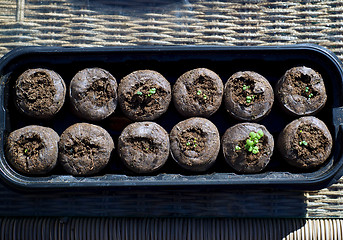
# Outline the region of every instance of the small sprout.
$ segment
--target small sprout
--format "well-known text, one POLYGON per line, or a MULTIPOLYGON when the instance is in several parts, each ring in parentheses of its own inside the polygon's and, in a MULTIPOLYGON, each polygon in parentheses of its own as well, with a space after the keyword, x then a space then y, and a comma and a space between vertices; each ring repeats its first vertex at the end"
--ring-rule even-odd
POLYGON ((256 138, 253 140, 254 144, 256 144, 260 141, 256 138))
POLYGON ((307 142, 303 140, 304 141, 300 141, 299 144, 300 145, 308 146, 307 145, 309 144, 307 142))
POLYGON ((252 140, 248 139, 246 141, 247 146, 253 146, 254 144, 254 142, 252 140))
POLYGON ((187 142, 186 145, 189 146, 190 146, 190 142, 187 142))
POLYGON ((241 150, 241 146, 240 148, 237 144, 235 147, 236 152, 237 151, 241 150))
POLYGON ((147 152, 149 149, 149 147, 147 147, 146 150, 147 152))
POLYGON ((149 91, 148 95, 147 96, 149 97, 154 94, 156 93, 156 88, 151 88, 149 91))
POLYGON ((264 135, 263 131, 262 130, 258 130, 257 133, 257 138, 259 139, 263 137, 264 135))
POLYGON ((243 89, 244 91, 248 89, 249 87, 250 89, 250 86, 244 85, 243 84, 243 89))
POLYGON ((197 93, 197 95, 201 95, 202 91, 200 90, 198 90, 197 93))
POLYGON ((246 99, 248 100, 252 100, 252 97, 251 96, 247 96, 246 99))
POLYGON ((259 150, 257 146, 254 146, 252 150, 253 155, 254 154, 256 154, 260 151, 259 150))
POLYGON ((246 100, 247 103, 251 103, 251 100, 246 100))
POLYGON ((137 91, 136 93, 137 95, 141 95, 144 94, 140 91, 137 91))
POLYGON ((194 144, 194 147, 197 147, 197 144, 194 144))
POLYGON ((249 135, 251 139, 252 139, 256 138, 257 134, 254 132, 250 132, 249 135))
POLYGON ((27 154, 28 153, 28 149, 25 148, 24 153, 27 154))
POLYGON ((248 151, 251 152, 253 151, 253 147, 251 146, 249 146, 248 151))
POLYGON ((206 101, 207 97, 204 93, 203 97, 206 101))
POLYGON ((309 98, 313 97, 313 93, 310 93, 312 94, 309 94, 308 98, 309 96, 309 98))
POLYGON ((308 92, 309 91, 309 87, 306 87, 305 90, 305 92, 308 92))
POLYGON ((304 131, 301 130, 298 132, 302 133, 304 131))

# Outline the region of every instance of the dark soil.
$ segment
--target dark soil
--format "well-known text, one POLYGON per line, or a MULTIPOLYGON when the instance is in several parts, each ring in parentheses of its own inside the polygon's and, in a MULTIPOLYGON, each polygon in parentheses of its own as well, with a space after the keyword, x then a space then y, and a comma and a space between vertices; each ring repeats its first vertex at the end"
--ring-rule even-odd
POLYGON ((133 149, 138 151, 142 151, 146 153, 151 153, 155 154, 158 153, 158 148, 151 138, 136 137, 129 139, 129 141, 128 141, 132 146, 133 149))
POLYGON ((303 158, 312 155, 324 154, 329 144, 329 140, 324 136, 322 131, 319 129, 313 126, 309 125, 301 125, 298 129, 295 141, 294 150, 299 158, 303 158), (303 141, 304 141, 308 144, 306 145, 302 144, 298 144, 303 141))
POLYGON ((112 100, 115 96, 115 91, 108 82, 106 78, 101 78, 92 83, 92 84, 86 93, 86 97, 94 104, 98 106, 102 106, 112 100))
POLYGON ((241 77, 233 81, 232 81, 229 87, 233 93, 233 101, 239 103, 240 105, 249 106, 255 103, 264 101, 264 96, 263 92, 257 94, 254 90, 255 86, 255 82, 251 79, 249 78, 241 77), (247 103, 247 96, 251 96, 251 102, 247 103), (244 91, 243 87, 245 86, 247 87, 244 91))
POLYGON ((246 158, 247 165, 255 165, 259 161, 261 157, 267 153, 267 151, 265 151, 265 147, 267 144, 267 139, 263 136, 255 146, 257 146, 259 150, 259 152, 255 154, 251 152, 249 152, 245 147, 247 138, 248 139, 250 138, 248 137, 242 141, 241 142, 240 140, 238 146, 242 149, 239 151, 245 151, 246 153, 245 159, 246 158))
POLYGON ((202 130, 197 128, 190 128, 192 129, 188 129, 180 134, 179 141, 181 151, 190 151, 188 150, 194 151, 198 153, 202 152, 204 150, 206 141, 206 136, 202 130))
POLYGON ((162 109, 164 106, 161 105, 160 100, 162 98, 166 98, 168 94, 163 88, 157 86, 153 86, 145 85, 142 83, 138 83, 131 89, 134 91, 129 92, 125 99, 125 100, 128 104, 129 107, 134 110, 137 116, 141 116, 145 115, 149 113, 153 113, 157 110, 162 109), (149 92, 153 89, 156 89, 156 92, 152 94, 149 92))
POLYGON ((201 75, 196 79, 192 85, 186 85, 187 90, 191 96, 191 98, 195 101, 199 102, 201 104, 209 104, 213 105, 215 102, 214 96, 216 95, 217 89, 216 85, 214 84, 213 79, 208 76, 204 75, 205 76, 201 75))
POLYGON ((302 72, 294 72, 293 74, 293 78, 291 78, 290 82, 293 88, 292 93, 293 94, 300 95, 307 99, 312 98, 310 99, 315 99, 317 95, 317 91, 314 90, 312 86, 313 83, 311 83, 311 78, 309 75, 301 73, 302 72))
POLYGON ((22 137, 17 143, 14 149, 17 154, 16 155, 19 159, 19 155, 22 155, 26 156, 26 160, 27 160, 26 164, 28 165, 29 164, 28 160, 29 161, 31 162, 32 160, 37 161, 39 157, 39 151, 44 147, 40 138, 38 137, 40 136, 34 136, 30 138, 28 138, 22 137))
POLYGON ((29 110, 40 112, 44 112, 53 104, 54 98, 55 93, 56 95, 56 90, 54 86, 53 87, 53 82, 51 78, 47 74, 43 72, 35 72, 35 73, 23 79, 19 87, 21 88, 28 106, 29 110))
POLYGON ((74 175, 89 175, 97 173, 108 164, 114 145, 112 138, 106 130, 96 125, 85 123, 78 123, 69 127, 61 134, 61 138, 59 142, 59 159, 62 165, 67 172, 74 175))

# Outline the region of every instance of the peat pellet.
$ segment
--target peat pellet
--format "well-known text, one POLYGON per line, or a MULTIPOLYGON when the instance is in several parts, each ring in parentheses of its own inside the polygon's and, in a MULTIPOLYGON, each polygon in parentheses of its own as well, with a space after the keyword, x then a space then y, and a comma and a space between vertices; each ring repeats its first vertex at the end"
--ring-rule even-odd
POLYGON ((278 100, 280 104, 284 111, 291 115, 300 116, 309 115, 313 115, 320 111, 324 106, 327 100, 327 96, 323 78, 319 73, 308 67, 303 66, 301 67, 295 67, 288 70, 281 78, 277 83, 275 93, 278 100))
POLYGON ((224 96, 224 100, 226 109, 229 114, 235 118, 239 120, 248 121, 256 121, 260 120, 269 114, 271 110, 274 100, 274 95, 273 90, 268 80, 261 75, 255 72, 251 71, 241 71, 233 74, 228 80, 225 85, 224 96))
POLYGON ((58 146, 59 136, 53 129, 34 125, 30 125, 16 130, 10 133, 7 139, 6 148, 6 156, 8 161, 18 172, 31 175, 39 175, 46 174, 54 168, 57 162, 58 154, 58 146))
POLYGON ((220 138, 219 133, 215 125, 210 121, 204 118, 199 118, 195 117, 182 121, 175 125, 170 133, 171 154, 174 160, 182 167, 190 171, 200 172, 208 170, 215 162, 220 148, 220 138))
POLYGON ((283 159, 296 168, 309 169, 316 167, 324 163, 325 161, 330 155, 332 147, 332 137, 325 123, 315 117, 310 116, 306 117, 302 117, 293 121, 287 125, 279 135, 277 143, 277 147, 283 159))
POLYGON ((240 173, 257 173, 262 171, 268 164, 273 153, 274 147, 274 141, 273 137, 265 127, 265 126, 255 123, 239 123, 229 128, 225 133, 222 138, 222 146, 224 157, 227 163, 235 170, 240 173))
POLYGON ((126 76, 120 81, 118 89, 118 98, 121 109, 126 116, 132 120, 137 121, 147 121, 156 119, 166 112, 171 100, 171 87, 169 82, 158 72, 150 70, 139 70, 131 73, 126 76))
POLYGON ((96 125, 85 123, 77 123, 67 128, 61 135, 59 145, 59 160, 66 171, 73 175, 91 175, 97 173, 107 165, 110 159, 112 150, 114 149, 114 143, 109 133, 104 129, 96 125))
POLYGON ((148 173, 155 172, 163 166, 168 159, 170 146, 168 134, 161 126, 153 122, 137 122, 129 125, 123 130, 118 140, 118 151, 121 159, 128 169, 136 173, 148 173))
POLYGON ((66 88, 65 84, 63 80, 59 74, 51 70, 39 68, 34 69, 29 69, 24 72, 20 75, 16 81, 15 88, 15 103, 18 110, 23 113, 31 117, 41 119, 49 119, 53 117, 62 107, 65 100, 66 88))
POLYGON ((87 68, 80 71, 75 75, 71 81, 69 88, 70 101, 75 114, 80 117, 87 120, 96 121, 103 120, 114 112, 117 106, 117 82, 115 78, 107 71, 103 69, 99 68, 87 68))
POLYGON ((179 77, 173 87, 173 93, 172 91, 174 105, 178 112, 185 117, 208 117, 215 113, 219 108, 221 104, 223 95, 223 83, 220 77, 214 72, 208 69, 204 68, 199 68, 188 71, 179 77))

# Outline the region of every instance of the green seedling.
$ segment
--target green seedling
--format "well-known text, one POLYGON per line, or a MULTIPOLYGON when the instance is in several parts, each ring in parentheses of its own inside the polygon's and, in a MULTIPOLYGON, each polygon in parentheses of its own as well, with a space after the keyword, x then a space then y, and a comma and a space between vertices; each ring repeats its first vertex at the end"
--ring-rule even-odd
POLYGON ((306 87, 305 90, 305 92, 309 92, 309 87, 306 87))
POLYGON ((138 95, 142 95, 144 94, 140 91, 137 91, 136 94, 138 95))
POLYGON ((156 88, 151 88, 149 91, 148 95, 147 96, 149 97, 154 94, 156 93, 156 88))
POLYGON ((303 140, 304 141, 300 141, 299 143, 300 147, 302 145, 307 146, 309 144, 307 142, 303 140))
POLYGON ((194 147, 197 147, 197 144, 194 144, 194 147))
POLYGON ((308 98, 309 96, 309 98, 313 97, 313 93, 310 93, 312 94, 309 94, 308 98))
POLYGON ((207 97, 204 93, 203 97, 206 101, 207 97))
POLYGON ((243 89, 244 91, 250 88, 250 86, 244 85, 243 84, 243 89))
POLYGON ((24 151, 25 155, 26 154, 28 153, 28 149, 25 148, 24 151))
POLYGON ((237 144, 235 147, 236 152, 237 151, 241 150, 241 146, 240 148, 237 144))
POLYGON ((298 132, 302 133, 304 131, 301 130, 298 132))
POLYGON ((201 95, 202 93, 201 89, 200 91, 199 89, 197 92, 197 95, 201 95))
POLYGON ((251 132, 249 133, 249 137, 246 141, 245 148, 249 151, 247 152, 252 152, 253 154, 257 154, 259 151, 259 149, 257 145, 259 141, 264 135, 263 131, 261 130, 256 131, 258 132, 251 132))
POLYGON ((187 141, 186 146, 190 146, 190 142, 188 142, 187 141))

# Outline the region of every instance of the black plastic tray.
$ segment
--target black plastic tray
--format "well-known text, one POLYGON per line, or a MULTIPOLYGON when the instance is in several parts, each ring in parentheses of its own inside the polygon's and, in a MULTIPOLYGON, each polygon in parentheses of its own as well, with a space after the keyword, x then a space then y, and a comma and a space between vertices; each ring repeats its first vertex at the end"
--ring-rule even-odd
MULTIPOLYGON (((342 97, 342 86, 343 72, 339 59, 332 53, 318 45, 304 45, 247 47, 189 46, 159 47, 130 47, 84 48, 35 47, 19 48, 9 53, 2 58, 0 64, 0 76, 1 80, 0 95, 0 127, 1 131, 0 148, 0 175, 8 182, 16 186, 25 188, 88 187, 151 186, 194 186, 263 187, 272 187, 310 189, 317 189, 325 187, 337 181, 343 172, 342 143, 342 125, 343 120, 342 97), (328 94, 328 101, 323 110, 316 116, 324 121, 328 126, 333 136, 334 146, 331 156, 322 166, 309 172, 300 171, 289 166, 281 158, 276 150, 269 165, 262 173, 254 174, 237 174, 225 163, 221 151, 215 165, 205 173, 192 173, 183 170, 170 158, 162 169, 155 174, 142 176, 136 175, 126 169, 121 163, 116 152, 112 158, 110 163, 102 172, 95 176, 85 177, 74 177, 70 175, 66 175, 60 165, 48 176, 25 176, 14 171, 5 159, 4 150, 5 139, 10 131, 31 124, 35 124, 52 127, 60 134, 69 126, 77 122, 84 122, 70 113, 68 96, 64 106, 59 114, 51 121, 44 121, 31 119, 19 114, 15 108, 12 99, 12 91, 16 78, 24 71, 29 68, 41 67, 54 70, 60 74, 68 86, 71 79, 78 71, 88 67, 101 67, 111 72, 118 81, 124 76, 136 70, 143 69, 150 69, 158 71, 168 79, 172 85, 179 76, 190 69, 201 67, 209 68, 219 74, 224 83, 235 72, 245 70, 255 71, 266 77, 274 88, 277 81, 289 68, 303 65, 313 68, 323 76, 328 94)), ((281 111, 276 101, 270 114, 259 123, 265 125, 274 136, 275 140, 284 126, 294 119, 281 111)), ((103 121, 96 123, 109 131, 116 143, 120 132, 128 122, 119 108, 114 115, 103 121)), ((219 111, 209 118, 218 128, 221 135, 231 126, 239 122, 230 118, 222 105, 219 111)), ((156 121, 169 132, 174 125, 184 119, 175 110, 172 103, 168 112, 156 121)))

